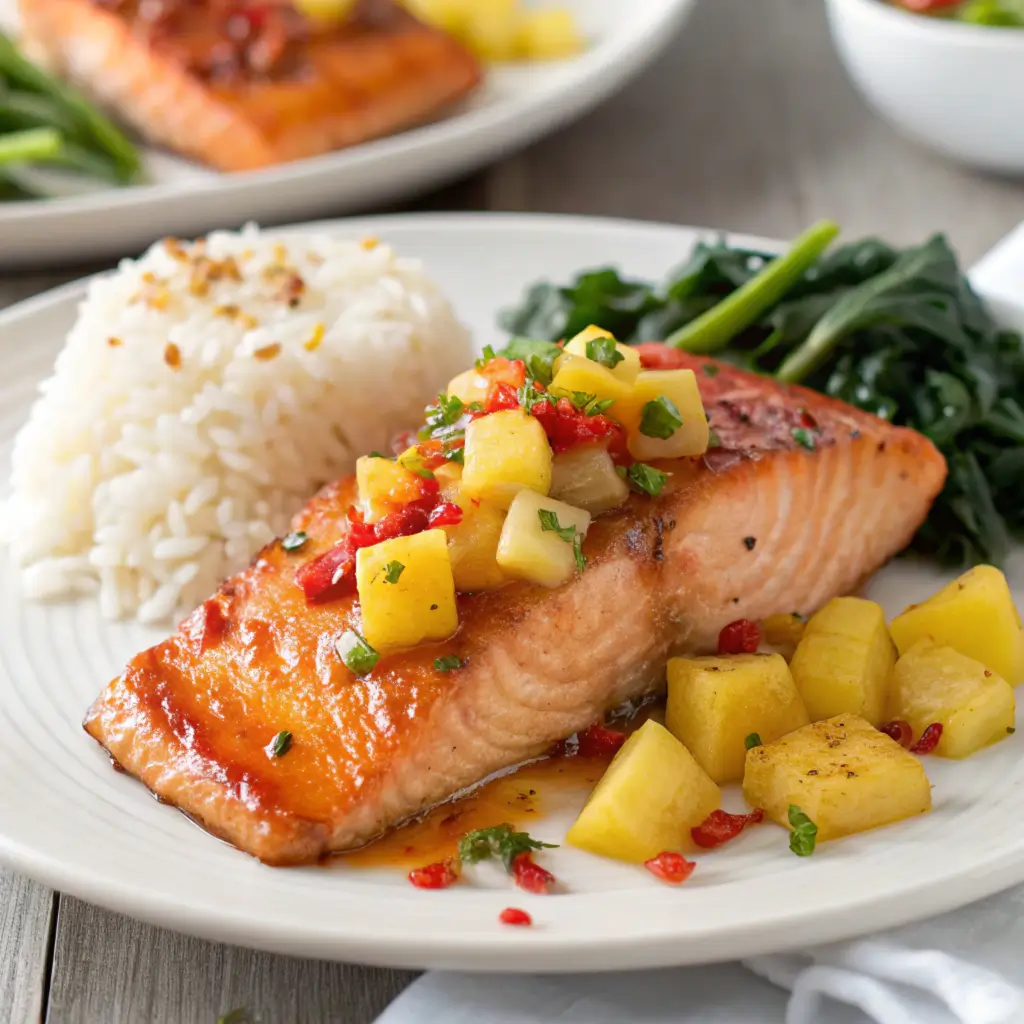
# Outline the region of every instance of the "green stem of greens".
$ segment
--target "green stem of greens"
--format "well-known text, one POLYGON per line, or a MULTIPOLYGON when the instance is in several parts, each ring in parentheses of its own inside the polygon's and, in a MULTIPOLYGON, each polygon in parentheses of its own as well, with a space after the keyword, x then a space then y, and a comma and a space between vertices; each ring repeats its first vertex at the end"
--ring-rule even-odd
POLYGON ((796 282, 818 259, 839 233, 839 227, 831 221, 820 221, 796 239, 787 253, 770 262, 755 276, 708 311, 669 336, 666 343, 692 353, 709 354, 725 348, 734 338, 780 300, 796 282))
POLYGON ((37 128, 24 131, 0 135, 0 165, 10 163, 20 163, 50 159, 56 157, 61 151, 62 139, 58 131, 51 128, 37 128))

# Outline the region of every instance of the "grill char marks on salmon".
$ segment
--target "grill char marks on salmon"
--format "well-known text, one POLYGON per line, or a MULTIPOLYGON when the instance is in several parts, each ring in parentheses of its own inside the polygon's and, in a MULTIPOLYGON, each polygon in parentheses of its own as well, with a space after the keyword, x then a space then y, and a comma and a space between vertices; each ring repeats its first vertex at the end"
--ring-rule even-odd
POLYGON ((453 37, 421 23, 396 3, 362 1, 348 19, 336 25, 319 25, 281 3, 230 3, 222 0, 20 0, 25 52, 78 84, 153 141, 224 171, 252 170, 349 146, 427 121, 472 90, 482 78, 476 59, 453 37))
POLYGON ((692 358, 712 426, 722 443, 702 458, 660 464, 671 476, 658 499, 634 494, 622 509, 596 519, 584 544, 588 569, 576 580, 554 591, 515 582, 493 592, 459 597, 460 630, 451 640, 383 658, 368 676, 356 679, 340 662, 333 644, 342 631, 360 625, 354 597, 309 607, 293 578, 298 567, 342 538, 355 483, 345 478, 314 498, 292 524, 311 538, 300 554, 288 554, 275 542, 194 614, 175 635, 135 658, 89 710, 85 727, 125 769, 215 833, 270 864, 297 863, 358 846, 497 771, 543 753, 552 743, 600 719, 608 709, 660 688, 669 655, 713 651, 720 628, 739 617, 758 620, 781 610, 812 612, 833 596, 849 592, 909 542, 943 484, 946 463, 928 440, 826 397, 721 366, 713 377, 701 372, 702 361, 692 358), (264 747, 285 728, 294 735, 288 755, 272 760, 264 747), (464 664, 444 674, 433 667, 436 657, 455 654, 464 664))

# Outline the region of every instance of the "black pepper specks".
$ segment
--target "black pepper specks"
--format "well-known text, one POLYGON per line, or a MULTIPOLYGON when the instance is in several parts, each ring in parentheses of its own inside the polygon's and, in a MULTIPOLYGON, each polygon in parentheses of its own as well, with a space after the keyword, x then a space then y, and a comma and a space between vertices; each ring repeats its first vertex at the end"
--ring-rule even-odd
POLYGON ((756 543, 756 538, 752 536, 748 536, 743 539, 743 542, 747 550, 750 551, 754 550, 756 543))

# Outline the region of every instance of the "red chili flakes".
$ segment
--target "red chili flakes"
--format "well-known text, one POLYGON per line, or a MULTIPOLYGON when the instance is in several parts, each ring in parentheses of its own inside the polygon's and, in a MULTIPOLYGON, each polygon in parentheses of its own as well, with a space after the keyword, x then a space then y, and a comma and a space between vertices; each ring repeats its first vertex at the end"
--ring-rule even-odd
POLYGON ((622 747, 627 738, 625 733, 609 729, 598 723, 579 733, 576 751, 581 757, 610 758, 622 747))
POLYGON ((691 829, 691 835, 695 844, 704 849, 716 848, 735 838, 749 825, 759 824, 763 821, 764 813, 762 809, 756 809, 748 814, 732 814, 722 810, 713 811, 702 824, 691 829))
POLYGON ((529 913, 521 909, 512 907, 508 907, 501 911, 498 918, 500 923, 515 926, 528 926, 532 925, 532 918, 529 913))
POLYGON ((557 881, 553 874, 534 862, 529 852, 524 852, 519 854, 513 859, 511 873, 514 881, 517 886, 525 891, 536 894, 549 894, 551 888, 557 881))
POLYGON ((879 727, 880 731, 888 736, 905 748, 910 748, 912 744, 912 731, 911 726, 907 722, 900 720, 894 720, 884 724, 879 727))
POLYGON ((720 632, 718 642, 718 655, 749 653, 756 653, 761 640, 760 630, 756 623, 746 619, 739 619, 725 626, 720 632))
POLYGON ((934 751, 941 739, 943 731, 943 726, 939 723, 933 723, 926 728, 920 738, 914 745, 910 747, 910 752, 919 755, 927 755, 934 751))
POLYGON ((172 342, 168 342, 165 348, 164 355, 164 360, 167 365, 173 369, 180 367, 182 359, 181 351, 178 345, 172 342))
POLYGON ((644 862, 644 866, 656 877, 670 884, 679 885, 686 881, 692 873, 696 865, 695 863, 687 860, 680 853, 665 851, 655 857, 644 862))
POLYGON ((448 888, 458 880, 460 873, 458 864, 454 859, 448 859, 411 870, 408 875, 409 880, 416 888, 434 890, 448 888))

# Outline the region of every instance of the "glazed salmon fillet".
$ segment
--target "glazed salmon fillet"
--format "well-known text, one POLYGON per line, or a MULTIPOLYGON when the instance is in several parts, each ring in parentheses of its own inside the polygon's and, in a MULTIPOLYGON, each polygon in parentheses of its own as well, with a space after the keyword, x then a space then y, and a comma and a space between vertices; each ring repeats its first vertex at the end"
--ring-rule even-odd
POLYGON ((355 597, 309 606, 294 577, 298 567, 342 539, 355 482, 345 478, 317 495, 293 522, 311 538, 299 553, 286 553, 278 541, 264 550, 247 571, 229 580, 168 639, 137 656, 89 710, 84 726, 120 766, 221 837, 270 864, 296 864, 361 845, 493 773, 544 753, 553 743, 601 719, 609 709, 662 688, 667 658, 674 654, 713 651, 720 628, 738 618, 760 619, 780 611, 812 612, 833 596, 848 592, 909 542, 945 481, 945 461, 928 440, 829 398, 721 366, 713 376, 699 371, 703 361, 688 356, 676 364, 696 367, 709 419, 722 444, 700 458, 658 463, 670 478, 659 498, 635 494, 623 508, 595 519, 584 543, 587 571, 555 591, 517 582, 492 592, 458 596, 461 627, 453 638, 382 659, 368 676, 356 679, 341 662, 333 646, 345 629, 360 627, 355 597), (272 759, 265 749, 282 729, 294 735, 288 756, 272 759), (451 672, 436 671, 435 658, 456 654, 464 664, 451 672), (807 423, 814 423, 814 449, 798 444, 807 423))
POLYGON ((333 27, 319 26, 283 4, 217 0, 20 0, 25 50, 33 57, 80 85, 148 138, 226 172, 248 170, 315 155, 378 137, 428 120, 472 90, 482 75, 476 59, 451 36, 423 24, 394 3, 364 1, 347 20, 333 27))

